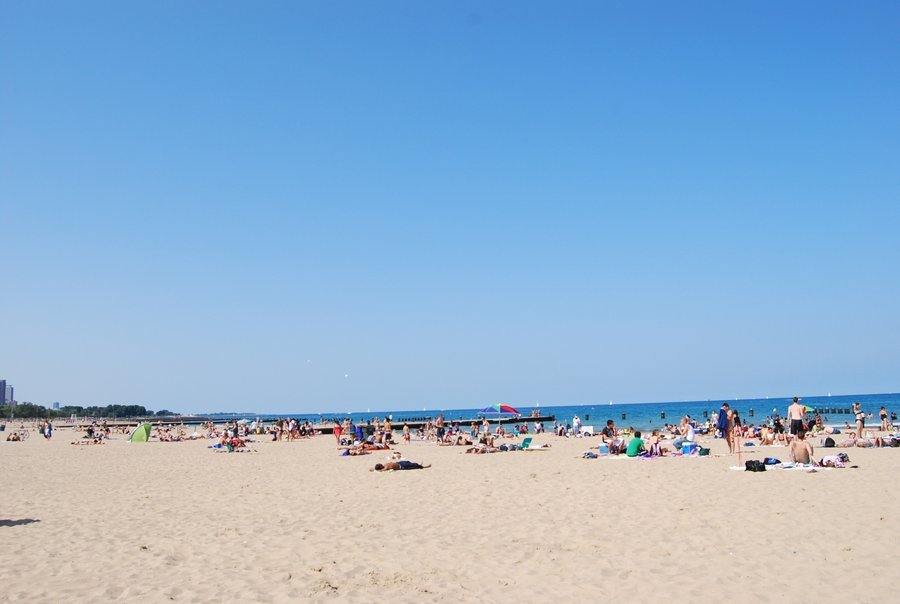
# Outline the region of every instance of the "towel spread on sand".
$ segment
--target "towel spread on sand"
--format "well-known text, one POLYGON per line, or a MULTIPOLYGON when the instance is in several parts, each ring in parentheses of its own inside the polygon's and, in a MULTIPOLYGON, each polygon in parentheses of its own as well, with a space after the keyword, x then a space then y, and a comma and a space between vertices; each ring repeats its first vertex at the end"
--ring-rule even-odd
MULTIPOLYGON (((822 470, 830 470, 835 469, 830 467, 819 467, 810 465, 796 464, 789 462, 780 464, 768 465, 766 470, 786 470, 797 471, 816 472, 822 470)), ((747 468, 740 466, 732 466, 728 469, 738 471, 745 471, 747 468)))

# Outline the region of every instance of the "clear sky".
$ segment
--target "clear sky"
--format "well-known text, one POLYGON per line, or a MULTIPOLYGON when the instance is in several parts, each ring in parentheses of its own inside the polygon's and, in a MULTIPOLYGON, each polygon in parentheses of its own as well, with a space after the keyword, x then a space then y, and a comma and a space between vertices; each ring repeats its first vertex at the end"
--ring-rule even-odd
POLYGON ((79 403, 128 402, 179 410, 316 411, 480 406, 497 400, 548 404, 897 391, 900 387, 900 8, 898 2, 584 2, 313 2, 6 2, 0 10, 0 375, 16 386, 18 400, 79 403))

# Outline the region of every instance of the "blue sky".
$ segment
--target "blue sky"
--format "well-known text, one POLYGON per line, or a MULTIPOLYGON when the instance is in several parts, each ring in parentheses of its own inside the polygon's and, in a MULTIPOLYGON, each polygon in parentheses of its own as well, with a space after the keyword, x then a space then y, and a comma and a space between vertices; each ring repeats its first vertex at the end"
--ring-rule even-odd
POLYGON ((900 9, 896 3, 417 3, 54 3, 4 2, 0 10, 0 278, 0 374, 17 387, 17 399, 44 402, 132 402, 181 410, 315 411, 479 406, 497 400, 564 404, 897 390, 900 361, 900 80, 900 9))

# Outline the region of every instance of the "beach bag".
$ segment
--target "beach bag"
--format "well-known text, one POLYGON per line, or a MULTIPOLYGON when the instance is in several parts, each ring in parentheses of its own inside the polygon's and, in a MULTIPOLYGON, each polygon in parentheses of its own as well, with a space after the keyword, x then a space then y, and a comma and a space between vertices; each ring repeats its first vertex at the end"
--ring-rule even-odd
POLYGON ((711 449, 702 447, 700 448, 699 449, 699 456, 707 456, 710 454, 710 450, 711 449))
POLYGON ((765 458, 764 463, 766 465, 774 465, 779 464, 782 462, 781 461, 775 458, 774 458, 769 457, 765 458))
POLYGON ((848 454, 844 452, 840 452, 837 457, 840 461, 844 463, 849 463, 850 459, 848 454))
POLYGON ((835 442, 833 438, 829 437, 828 437, 824 439, 823 447, 827 448, 831 448, 835 447, 835 442))
POLYGON ((765 464, 757 460, 750 460, 745 463, 745 471, 758 472, 762 472, 766 471, 765 464))

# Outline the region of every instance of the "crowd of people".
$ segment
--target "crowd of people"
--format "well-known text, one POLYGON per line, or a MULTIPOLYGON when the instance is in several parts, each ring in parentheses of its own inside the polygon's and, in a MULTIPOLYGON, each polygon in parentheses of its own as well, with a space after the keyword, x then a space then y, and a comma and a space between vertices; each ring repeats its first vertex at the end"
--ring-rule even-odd
MULTIPOLYGON (((709 435, 724 439, 731 454, 746 447, 779 445, 787 447, 792 461, 813 460, 811 437, 821 437, 819 447, 900 447, 900 434, 890 434, 896 415, 881 407, 878 414, 880 434, 866 429, 866 421, 873 415, 864 413, 859 402, 852 405, 855 425, 847 424, 842 428, 826 424, 827 418, 803 405, 796 396, 788 408, 784 419, 776 412, 756 425, 743 421, 738 411, 726 403, 708 419, 699 421, 685 414, 677 423, 667 423, 660 429, 644 432, 631 427, 621 428, 610 418, 597 433, 576 415, 570 423, 554 422, 551 430, 546 430, 539 417, 519 418, 509 424, 491 423, 487 417, 471 421, 447 420, 442 414, 411 426, 406 421, 396 427, 389 416, 354 423, 350 418, 335 421, 332 430, 341 455, 356 456, 389 449, 399 441, 408 444, 413 442, 430 443, 443 447, 462 447, 466 454, 482 454, 518 450, 522 445, 515 438, 547 431, 561 437, 597 437, 599 453, 632 457, 660 457, 670 454, 703 454, 697 436, 709 435), (833 440, 835 435, 845 435, 839 440, 833 440)), ((287 417, 268 422, 232 420, 219 424, 209 421, 190 429, 183 424, 155 424, 151 437, 160 442, 174 442, 205 439, 214 440, 213 448, 244 450, 253 435, 266 435, 273 441, 291 441, 310 438, 322 432, 308 420, 287 417)), ((112 426, 103 420, 77 426, 84 434, 71 444, 103 444, 114 431, 131 431, 125 424, 112 426)), ((33 428, 47 439, 53 436, 53 424, 44 419, 33 428)), ((6 441, 14 441, 23 439, 21 431, 8 433, 6 441)))
MULTIPOLYGON (((821 437, 821 445, 828 447, 875 447, 900 446, 900 436, 888 434, 879 434, 865 428, 865 423, 868 416, 863 412, 860 402, 853 403, 851 410, 855 420, 855 426, 846 423, 843 430, 825 423, 826 419, 821 414, 806 407, 798 397, 794 397, 787 411, 787 426, 779 414, 775 413, 758 425, 744 423, 736 410, 732 409, 728 403, 723 403, 718 413, 715 427, 716 435, 725 439, 732 454, 742 447, 782 445, 789 447, 802 430, 805 436, 821 437), (846 439, 835 441, 833 436, 846 433, 846 439)), ((891 419, 894 414, 889 414, 885 407, 881 407, 879 428, 881 432, 890 433, 894 428, 891 419)))

